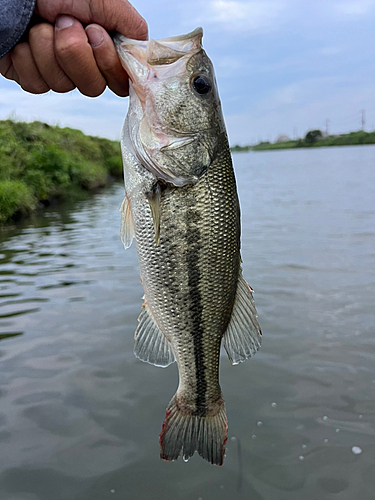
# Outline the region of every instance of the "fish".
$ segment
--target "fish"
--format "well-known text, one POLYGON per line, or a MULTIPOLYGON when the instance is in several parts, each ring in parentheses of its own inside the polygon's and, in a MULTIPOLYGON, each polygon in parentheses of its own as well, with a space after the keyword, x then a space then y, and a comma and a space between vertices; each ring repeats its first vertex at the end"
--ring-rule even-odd
POLYGON ((232 364, 238 364, 256 353, 261 344, 261 334, 251 288, 242 276, 240 245, 240 210, 232 161, 213 65, 202 46, 202 27, 187 34, 158 40, 136 41, 117 34, 114 41, 120 60, 129 77, 129 107, 120 138, 124 168, 125 197, 121 207, 121 239, 126 249, 135 240, 144 295, 135 335, 134 353, 140 360, 162 367, 177 363, 179 375, 179 385, 167 408, 159 440, 161 458, 168 461, 176 460, 181 455, 186 462, 195 452, 212 464, 223 465, 228 428, 225 406, 219 382, 219 363, 222 344, 232 364))

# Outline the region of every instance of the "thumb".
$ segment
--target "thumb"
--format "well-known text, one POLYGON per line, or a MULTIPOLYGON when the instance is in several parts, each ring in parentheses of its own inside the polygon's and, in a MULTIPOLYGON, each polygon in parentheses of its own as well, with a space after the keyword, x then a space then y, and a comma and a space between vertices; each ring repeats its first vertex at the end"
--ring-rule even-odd
POLYGON ((147 23, 132 5, 126 0, 84 0, 67 2, 64 0, 37 0, 36 13, 44 19, 54 24, 58 16, 62 14, 74 17, 83 24, 98 24, 108 31, 116 31, 129 38, 143 40, 147 40, 148 36, 148 30, 147 23))

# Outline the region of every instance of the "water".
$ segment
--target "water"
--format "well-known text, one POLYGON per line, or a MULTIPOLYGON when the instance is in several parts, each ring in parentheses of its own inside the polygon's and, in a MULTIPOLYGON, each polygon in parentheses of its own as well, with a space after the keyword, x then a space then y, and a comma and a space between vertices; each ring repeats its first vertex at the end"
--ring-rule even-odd
POLYGON ((160 369, 139 361, 132 354, 133 337, 142 298, 134 247, 125 252, 119 239, 119 207, 123 194, 122 185, 115 185, 89 200, 52 210, 2 235, 0 246, 0 500, 199 499, 303 500, 328 499, 373 499, 375 452, 375 146, 322 149, 262 152, 234 155, 242 211, 244 275, 255 290, 255 299, 264 333, 262 350, 252 359, 234 368, 223 355, 221 362, 221 380, 229 421, 229 437, 224 467, 213 467, 196 455, 188 462, 160 462, 158 438, 166 407, 177 386, 176 366, 160 369))

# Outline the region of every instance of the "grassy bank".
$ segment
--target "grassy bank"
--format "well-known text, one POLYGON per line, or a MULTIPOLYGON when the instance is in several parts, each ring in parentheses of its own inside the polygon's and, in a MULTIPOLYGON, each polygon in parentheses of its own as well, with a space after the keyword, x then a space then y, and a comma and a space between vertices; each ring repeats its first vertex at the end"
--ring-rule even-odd
POLYGON ((362 131, 352 132, 347 134, 337 135, 332 135, 327 137, 323 137, 322 134, 317 137, 311 136, 312 132, 321 132, 319 131, 312 131, 307 133, 304 139, 293 140, 285 142, 278 142, 274 143, 266 142, 262 142, 253 146, 235 146, 231 148, 231 152, 245 152, 251 150, 257 151, 279 149, 302 148, 339 146, 356 145, 375 144, 375 131, 371 132, 367 132, 360 130, 362 131))
POLYGON ((0 224, 27 214, 41 206, 46 206, 54 199, 62 200, 76 196, 83 191, 91 191, 103 186, 112 179, 122 177, 122 163, 119 143, 102 138, 87 136, 78 130, 53 126, 38 122, 26 123, 7 120, 0 122, 0 224))

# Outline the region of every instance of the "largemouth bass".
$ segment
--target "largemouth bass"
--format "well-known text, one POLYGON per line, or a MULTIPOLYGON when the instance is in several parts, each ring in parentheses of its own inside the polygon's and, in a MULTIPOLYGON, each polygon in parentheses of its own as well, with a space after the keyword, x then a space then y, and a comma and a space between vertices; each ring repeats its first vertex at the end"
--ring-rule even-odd
POLYGON ((142 360, 164 368, 176 360, 179 372, 179 386, 168 407, 160 436, 161 458, 174 461, 182 453, 185 461, 196 452, 211 463, 222 465, 227 437, 227 419, 219 381, 220 346, 222 342, 232 364, 236 364, 252 356, 260 348, 261 336, 251 290, 242 276, 240 250, 240 212, 229 146, 212 64, 202 47, 202 28, 188 34, 156 41, 134 41, 116 34, 115 43, 123 65, 130 78, 130 101, 121 139, 126 194, 122 207, 122 239, 126 249, 135 237, 144 294, 144 300, 135 335, 135 355, 142 360))

